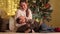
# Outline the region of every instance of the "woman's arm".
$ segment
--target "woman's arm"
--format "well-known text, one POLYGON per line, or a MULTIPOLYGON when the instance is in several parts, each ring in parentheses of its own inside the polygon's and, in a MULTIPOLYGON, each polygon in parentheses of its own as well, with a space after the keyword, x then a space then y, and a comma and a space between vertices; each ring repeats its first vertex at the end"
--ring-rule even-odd
POLYGON ((19 17, 21 13, 20 10, 17 10, 15 16, 15 20, 19 17))

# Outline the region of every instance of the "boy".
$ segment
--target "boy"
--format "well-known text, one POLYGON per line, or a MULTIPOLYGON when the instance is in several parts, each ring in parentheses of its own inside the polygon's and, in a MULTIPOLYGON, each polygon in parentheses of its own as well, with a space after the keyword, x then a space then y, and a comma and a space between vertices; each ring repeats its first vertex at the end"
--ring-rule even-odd
POLYGON ((17 20, 17 25, 16 25, 18 28, 16 32, 24 33, 28 33, 31 32, 30 26, 28 25, 24 16, 20 16, 19 18, 17 18, 16 22, 17 20))

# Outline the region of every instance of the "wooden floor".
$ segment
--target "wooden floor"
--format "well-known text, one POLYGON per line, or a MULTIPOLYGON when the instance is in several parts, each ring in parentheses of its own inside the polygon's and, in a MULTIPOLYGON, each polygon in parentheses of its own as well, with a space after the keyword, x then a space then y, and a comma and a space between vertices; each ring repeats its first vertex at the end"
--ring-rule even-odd
POLYGON ((7 33, 0 33, 1 34, 60 34, 60 33, 14 33, 11 32, 7 33))

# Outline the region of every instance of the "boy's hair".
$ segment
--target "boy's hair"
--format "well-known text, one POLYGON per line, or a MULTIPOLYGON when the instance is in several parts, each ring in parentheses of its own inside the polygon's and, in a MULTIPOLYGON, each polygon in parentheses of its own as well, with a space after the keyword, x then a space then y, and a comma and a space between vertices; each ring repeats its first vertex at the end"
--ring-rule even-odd
POLYGON ((19 25, 19 20, 21 19, 17 18, 16 21, 19 25))
POLYGON ((19 21, 23 18, 25 20, 26 23, 26 18, 21 16, 22 18, 18 17, 16 20, 17 23, 20 24, 19 21))

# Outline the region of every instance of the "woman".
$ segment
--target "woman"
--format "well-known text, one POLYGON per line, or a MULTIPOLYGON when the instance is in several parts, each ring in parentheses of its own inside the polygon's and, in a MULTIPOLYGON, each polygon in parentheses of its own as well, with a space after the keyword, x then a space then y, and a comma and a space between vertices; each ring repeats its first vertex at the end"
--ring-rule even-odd
POLYGON ((19 4, 20 8, 16 11, 15 20, 19 17, 22 16, 24 16, 27 20, 32 19, 32 14, 30 9, 28 9, 28 5, 26 0, 20 0, 20 6, 19 4))
POLYGON ((28 21, 32 19, 32 14, 30 9, 28 9, 28 5, 26 0, 20 0, 20 4, 19 4, 20 8, 16 11, 15 20, 17 20, 19 17, 20 21, 16 25, 18 29, 18 27, 25 25, 26 22, 25 21, 28 21), (21 21, 21 22, 20 22, 21 21))

